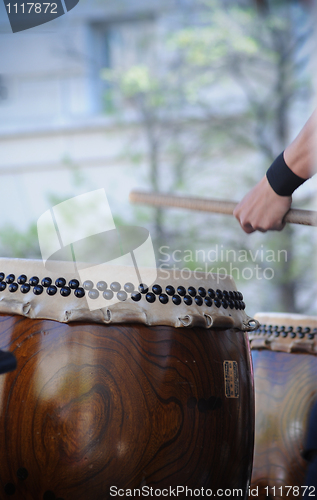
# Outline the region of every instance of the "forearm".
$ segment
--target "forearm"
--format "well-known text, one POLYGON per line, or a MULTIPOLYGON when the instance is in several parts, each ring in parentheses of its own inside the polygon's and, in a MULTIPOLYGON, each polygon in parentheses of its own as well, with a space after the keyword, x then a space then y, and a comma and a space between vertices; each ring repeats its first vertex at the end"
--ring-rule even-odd
POLYGON ((284 150, 284 158, 287 165, 295 174, 304 179, 310 178, 314 173, 314 164, 316 149, 317 109, 315 110, 299 134, 291 144, 284 150))
POLYGON ((316 139, 317 109, 312 115, 294 141, 286 148, 284 152, 277 157, 263 178, 246 196, 237 206, 234 213, 244 231, 250 233, 255 230, 264 231, 271 229, 280 230, 285 226, 284 217, 290 208, 292 199, 291 195, 303 182, 314 174, 314 164, 316 149, 316 139))

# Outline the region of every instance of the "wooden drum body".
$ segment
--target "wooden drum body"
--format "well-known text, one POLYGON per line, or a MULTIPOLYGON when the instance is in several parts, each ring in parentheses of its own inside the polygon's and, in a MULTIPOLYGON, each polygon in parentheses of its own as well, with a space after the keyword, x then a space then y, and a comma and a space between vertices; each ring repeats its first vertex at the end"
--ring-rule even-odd
POLYGON ((307 462, 302 458, 310 410, 317 399, 317 347, 315 338, 317 323, 317 318, 298 315, 272 314, 261 313, 256 315, 256 319, 261 323, 261 327, 250 335, 254 373, 256 418, 254 459, 251 486, 258 489, 258 498, 300 498, 303 492, 307 462))
MULTIPOLYGON (((209 305, 166 304, 155 301, 156 313, 144 295, 136 304, 129 298, 123 303, 112 305, 105 311, 103 324, 86 320, 89 315, 95 320, 97 315, 77 304, 77 312, 81 310, 82 318, 70 323, 40 318, 45 314, 39 310, 40 299, 47 301, 51 299, 44 291, 38 298, 31 290, 28 298, 19 289, 10 293, 8 283, 0 298, 6 297, 0 304, 0 348, 13 352, 17 359, 17 370, 0 377, 0 498, 43 500, 103 500, 115 496, 120 487, 128 497, 127 489, 160 490, 179 487, 178 498, 185 498, 185 488, 210 490, 239 488, 247 497, 253 452, 254 409, 249 346, 245 331, 249 321, 242 308, 234 309, 209 305), (129 307, 138 309, 151 325, 126 319, 137 314, 126 311, 129 307), (179 323, 173 318, 160 325, 162 318, 173 306, 176 310, 179 323), (15 314, 19 308, 28 314, 29 318, 4 311, 10 301, 15 314), (117 311, 121 309, 122 321, 111 322, 117 311), (30 317, 35 310, 37 317, 30 317), (14 301, 24 302, 18 306, 14 301)), ((77 299, 55 295, 57 311, 63 303, 63 312, 71 316, 77 299)), ((11 263, 2 263, 5 275, 27 274, 26 261, 16 263, 13 272, 11 263)), ((43 279, 40 264, 33 263, 32 275, 43 279)), ((215 287, 199 283, 207 292, 215 287)), ((164 285, 174 286, 177 295, 175 280, 164 285)), ((226 282, 227 290, 233 284, 226 282)))

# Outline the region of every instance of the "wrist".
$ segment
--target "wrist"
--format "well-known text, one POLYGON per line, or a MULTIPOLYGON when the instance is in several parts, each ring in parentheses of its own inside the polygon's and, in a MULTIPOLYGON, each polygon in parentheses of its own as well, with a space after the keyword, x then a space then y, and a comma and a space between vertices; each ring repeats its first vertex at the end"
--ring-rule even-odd
POLYGON ((284 159, 287 165, 293 173, 306 180, 311 177, 312 173, 312 167, 313 163, 312 158, 312 151, 314 151, 314 144, 311 144, 309 148, 300 148, 295 146, 297 145, 292 143, 285 149, 284 154, 284 159))
POLYGON ((294 191, 302 184, 304 183, 306 179, 302 178, 291 170, 286 163, 283 152, 276 158, 266 173, 266 177, 268 182, 275 193, 280 196, 291 196, 294 191))

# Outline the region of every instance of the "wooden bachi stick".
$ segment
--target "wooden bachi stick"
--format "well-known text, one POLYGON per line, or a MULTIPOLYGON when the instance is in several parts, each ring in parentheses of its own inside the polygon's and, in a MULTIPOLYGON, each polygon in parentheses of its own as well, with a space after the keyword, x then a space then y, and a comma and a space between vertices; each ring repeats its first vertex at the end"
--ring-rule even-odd
MULTIPOLYGON (((238 202, 233 202, 229 201, 203 198, 179 196, 156 193, 155 192, 132 191, 130 194, 130 202, 134 204, 142 204, 166 208, 171 207, 199 211, 232 215, 235 208, 238 202)), ((317 226, 317 211, 304 210, 300 209, 290 209, 285 217, 285 221, 289 223, 313 226, 317 226)))

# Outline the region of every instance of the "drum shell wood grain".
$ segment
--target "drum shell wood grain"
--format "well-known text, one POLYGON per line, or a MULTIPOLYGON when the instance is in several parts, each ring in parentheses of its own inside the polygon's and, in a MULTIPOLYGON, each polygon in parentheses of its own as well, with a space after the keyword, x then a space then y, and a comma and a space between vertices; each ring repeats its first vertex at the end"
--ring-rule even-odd
POLYGON ((295 352, 291 353, 274 351, 265 350, 252 350, 254 373, 256 418, 254 460, 251 485, 252 489, 258 487, 258 498, 284 498, 288 492, 287 498, 298 499, 303 491, 307 463, 301 456, 304 446, 308 416, 313 404, 317 399, 317 357, 313 354, 295 352), (299 487, 300 495, 295 494, 299 490, 285 489, 285 486, 299 487), (265 486, 270 486, 269 496, 266 495, 265 486), (275 487, 275 495, 271 487, 275 487), (283 487, 282 492, 278 488, 283 487))
POLYGON ((242 488, 245 492, 250 477, 253 449, 254 414, 252 376, 248 343, 245 333, 235 330, 218 330, 154 327, 137 324, 124 325, 66 324, 45 320, 31 320, 16 316, 0 316, 0 348, 14 352, 18 365, 17 370, 0 378, 0 412, 0 498, 36 499, 51 498, 70 500, 103 500, 110 497, 109 486, 125 488, 186 486, 190 488, 242 488), (226 359, 236 361, 239 369, 239 398, 229 398, 225 396, 223 363, 226 359), (19 479, 17 471, 27 469, 27 479, 19 479), (10 488, 15 491, 11 496, 4 492, 10 488))

